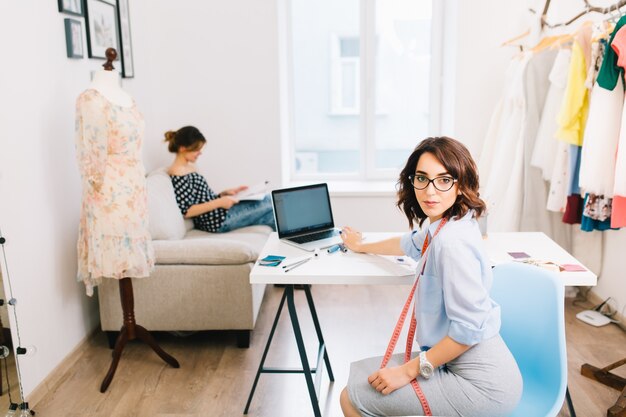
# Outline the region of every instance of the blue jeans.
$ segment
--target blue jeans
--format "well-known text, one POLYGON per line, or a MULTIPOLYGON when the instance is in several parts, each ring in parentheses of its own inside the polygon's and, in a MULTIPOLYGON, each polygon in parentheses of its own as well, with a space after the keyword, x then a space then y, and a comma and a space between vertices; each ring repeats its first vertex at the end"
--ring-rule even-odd
POLYGON ((261 201, 253 200, 248 200, 242 201, 232 206, 228 211, 225 219, 218 231, 218 233, 226 232, 247 226, 258 225, 266 225, 271 227, 274 231, 276 230, 272 206, 271 202, 271 198, 268 193, 261 201))

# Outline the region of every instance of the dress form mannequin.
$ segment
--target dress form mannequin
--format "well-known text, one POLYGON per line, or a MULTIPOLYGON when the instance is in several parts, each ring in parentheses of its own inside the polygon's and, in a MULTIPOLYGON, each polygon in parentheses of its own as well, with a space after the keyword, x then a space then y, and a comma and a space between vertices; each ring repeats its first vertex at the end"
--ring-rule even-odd
MULTIPOLYGON (((117 278, 119 283, 121 303, 123 315, 123 324, 114 346, 111 365, 100 387, 100 391, 104 393, 110 384, 116 371, 123 349, 129 340, 139 339, 147 344, 167 363, 176 369, 180 366, 176 359, 165 352, 146 329, 136 323, 134 311, 134 298, 131 277, 139 278, 149 276, 150 260, 142 260, 119 267, 114 265, 115 260, 108 258, 104 265, 90 266, 90 270, 97 270, 96 278, 104 277, 117 278), (102 272, 103 267, 110 269, 102 272)), ((133 98, 120 87, 117 73, 112 71, 114 69, 112 63, 117 57, 117 52, 112 47, 106 50, 107 61, 103 66, 105 70, 97 71, 87 92, 94 96, 93 90, 98 91, 96 97, 101 102, 106 101, 105 108, 116 107, 111 110, 121 118, 128 114, 136 115, 133 98)), ((115 195, 120 193, 116 183, 102 181, 95 173, 92 178, 87 175, 97 192, 109 196, 112 188, 115 195)), ((143 164, 134 159, 134 166, 141 165, 141 171, 134 171, 139 177, 136 188, 142 190, 138 197, 145 197, 145 190, 140 181, 144 178, 143 164)), ((110 234, 118 233, 132 226, 120 226, 109 217, 105 217, 107 222, 105 226, 117 231, 110 234)), ((91 251, 98 256, 104 256, 101 248, 97 246, 83 250, 82 254, 91 251)), ((106 153, 115 152, 116 148, 124 145, 108 143, 106 153)), ((131 237, 140 235, 140 239, 145 237, 140 224, 140 231, 132 230, 131 237)), ((89 123, 85 121, 87 132, 100 132, 107 129, 90 129, 89 123)), ((142 220, 141 211, 132 210, 132 215, 142 220)), ((89 161, 97 157, 87 151, 87 157, 82 159, 89 161)), ((131 178, 131 171, 129 167, 123 177, 131 178)), ((93 233, 97 237, 99 233, 86 228, 86 234, 93 233)), ((136 119, 128 119, 132 122, 125 125, 136 125, 136 119)), ((115 250, 119 246, 115 243, 110 243, 115 250)), ((92 134, 99 137, 107 135, 99 133, 92 134)), ((144 246, 139 252, 143 252, 148 249, 144 246)), ((91 208, 97 203, 90 201, 91 208)), ((132 149, 139 151, 140 147, 136 146, 132 149)), ((109 117, 105 115, 101 119, 105 120, 109 117)), ((150 240, 146 230, 146 240, 150 240)), ((98 109, 98 114, 104 113, 98 109)), ((135 136, 135 142, 140 141, 135 136)), ((117 160, 122 156, 116 155, 117 160)), ((111 123, 110 119, 104 123, 111 123)), ((130 142, 124 140, 125 145, 130 142)), ((144 134, 136 134, 140 137, 144 134)), ((136 252, 130 255, 136 256, 136 252)))
POLYGON ((122 107, 131 107, 133 104, 133 98, 121 88, 119 80, 119 73, 112 71, 114 70, 113 63, 117 57, 117 51, 113 48, 108 48, 105 52, 107 60, 103 65, 104 69, 97 71, 94 75, 89 88, 96 90, 112 103, 122 107))
POLYGON ((100 70, 95 72, 89 88, 94 89, 106 97, 106 99, 112 103, 122 107, 131 107, 133 103, 131 96, 122 89, 119 84, 119 76, 117 72, 104 70, 100 70))

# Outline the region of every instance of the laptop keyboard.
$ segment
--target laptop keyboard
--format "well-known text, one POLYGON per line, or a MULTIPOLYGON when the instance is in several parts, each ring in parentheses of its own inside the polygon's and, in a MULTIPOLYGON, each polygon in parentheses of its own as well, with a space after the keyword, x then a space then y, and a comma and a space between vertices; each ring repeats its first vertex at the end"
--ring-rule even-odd
POLYGON ((339 234, 339 230, 335 229, 331 229, 333 230, 329 230, 310 234, 291 238, 289 240, 300 244, 318 240, 329 238, 335 236, 339 234))

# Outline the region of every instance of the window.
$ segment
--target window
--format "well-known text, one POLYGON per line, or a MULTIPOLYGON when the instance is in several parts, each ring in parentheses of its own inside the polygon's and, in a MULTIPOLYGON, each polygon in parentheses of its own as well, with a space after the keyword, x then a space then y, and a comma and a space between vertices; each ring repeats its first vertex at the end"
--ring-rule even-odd
POLYGON ((438 130, 439 74, 441 51, 430 46, 442 36, 433 32, 433 13, 441 15, 431 0, 288 0, 287 60, 289 93, 288 108, 291 179, 373 179, 396 178, 407 157, 419 140, 438 130))
POLYGON ((343 37, 332 35, 331 55, 331 83, 329 91, 331 98, 331 113, 334 115, 358 115, 359 109, 360 93, 359 89, 360 81, 359 52, 359 40, 358 36, 343 37))

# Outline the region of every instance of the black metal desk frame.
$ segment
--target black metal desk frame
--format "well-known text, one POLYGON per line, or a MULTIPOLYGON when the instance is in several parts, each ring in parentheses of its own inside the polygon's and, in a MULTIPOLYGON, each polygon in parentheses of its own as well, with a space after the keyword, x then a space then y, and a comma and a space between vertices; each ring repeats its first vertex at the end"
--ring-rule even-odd
POLYGON ((321 417, 321 413, 318 400, 322 373, 323 369, 321 362, 323 357, 331 384, 334 379, 334 377, 313 300, 311 292, 310 285, 304 285, 304 289, 308 304, 312 317, 319 343, 317 363, 315 368, 310 368, 296 310, 294 298, 294 284, 286 284, 264 351, 243 414, 247 414, 261 373, 303 373, 306 381, 315 417, 321 417), (281 313, 286 299, 288 309, 296 340, 302 366, 302 369, 296 368, 282 368, 264 367, 265 362, 281 313), (313 380, 312 374, 315 374, 315 382, 313 380))

